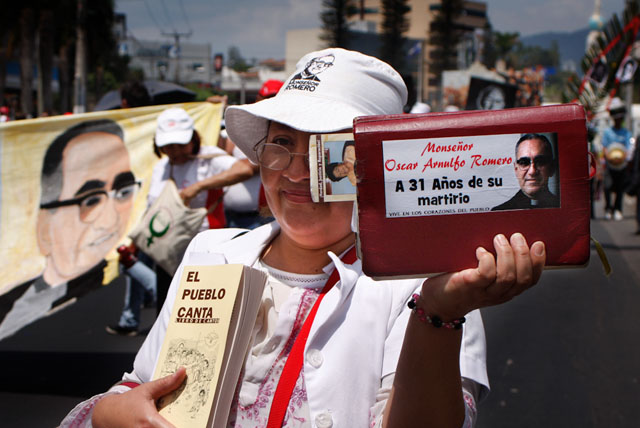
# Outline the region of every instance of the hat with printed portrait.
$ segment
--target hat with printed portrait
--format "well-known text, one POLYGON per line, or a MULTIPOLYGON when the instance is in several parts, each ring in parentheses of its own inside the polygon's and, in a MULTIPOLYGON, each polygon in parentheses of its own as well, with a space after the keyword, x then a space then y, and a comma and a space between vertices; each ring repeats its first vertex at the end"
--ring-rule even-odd
POLYGON ((407 97, 407 89, 399 73, 386 63, 376 58, 358 52, 337 48, 331 48, 310 53, 301 58, 297 64, 295 72, 286 80, 283 86, 275 96, 252 104, 228 107, 225 116, 226 126, 229 136, 251 161, 257 164, 256 146, 266 138, 269 121, 278 122, 300 131, 314 133, 327 133, 352 129, 354 118, 360 116, 402 113, 407 97))

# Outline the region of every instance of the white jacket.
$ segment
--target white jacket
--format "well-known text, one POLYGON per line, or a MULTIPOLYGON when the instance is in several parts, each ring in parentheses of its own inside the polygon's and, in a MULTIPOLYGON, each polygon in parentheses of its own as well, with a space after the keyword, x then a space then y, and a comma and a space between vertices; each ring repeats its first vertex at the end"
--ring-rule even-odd
MULTIPOLYGON (((405 304, 422 283, 423 279, 376 281, 362 274, 360 260, 351 265, 344 265, 336 255, 329 253, 340 274, 340 281, 329 291, 320 305, 306 344, 303 372, 312 424, 316 427, 368 427, 370 408, 374 405, 382 377, 395 372, 410 311, 405 304)), ((166 330, 183 266, 217 264, 223 260, 228 263, 240 263, 251 266, 259 257, 265 247, 279 231, 278 225, 274 222, 232 239, 238 234, 239 229, 218 229, 202 232, 190 243, 182 263, 175 275, 162 311, 135 359, 133 372, 124 375, 123 380, 141 383, 151 380, 166 330)), ((482 385, 483 394, 488 391, 488 380, 486 371, 484 331, 479 311, 468 314, 464 328, 460 359, 461 375, 482 385)), ((121 393, 125 387, 117 386, 112 389, 121 393)))

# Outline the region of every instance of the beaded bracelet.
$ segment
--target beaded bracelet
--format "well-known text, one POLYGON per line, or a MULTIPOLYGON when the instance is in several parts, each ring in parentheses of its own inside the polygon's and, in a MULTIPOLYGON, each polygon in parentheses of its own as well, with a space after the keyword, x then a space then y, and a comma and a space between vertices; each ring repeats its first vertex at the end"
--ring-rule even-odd
POLYGON ((417 294, 413 294, 411 300, 409 301, 407 306, 415 313, 420 321, 430 324, 437 328, 443 327, 449 329, 461 329, 466 320, 465 317, 460 318, 454 320, 450 322, 443 322, 441 318, 435 315, 426 315, 423 309, 417 306, 417 302, 420 297, 421 296, 417 294))

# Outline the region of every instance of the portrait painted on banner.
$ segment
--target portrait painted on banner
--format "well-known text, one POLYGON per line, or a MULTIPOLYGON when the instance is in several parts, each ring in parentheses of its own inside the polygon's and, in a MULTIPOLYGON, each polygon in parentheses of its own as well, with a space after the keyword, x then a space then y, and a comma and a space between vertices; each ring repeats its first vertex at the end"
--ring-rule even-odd
MULTIPOLYGON (((128 240, 127 235, 135 226, 147 207, 147 194, 154 164, 158 161, 152 149, 157 117, 167 106, 151 106, 143 108, 128 109, 9 122, 0 126, 0 268, 3 274, 0 278, 0 340, 48 314, 109 283, 120 274, 116 247, 128 240)), ((203 132, 202 144, 216 146, 222 114, 222 105, 206 102, 182 104, 203 132)))
POLYGON ((517 193, 507 201, 493 207, 491 211, 505 210, 551 208, 560 207, 560 194, 559 190, 557 150, 555 150, 555 134, 539 134, 531 133, 522 135, 515 144, 515 161, 513 165, 513 170, 519 186, 517 193))
POLYGON ((69 128, 54 139, 45 152, 40 177, 40 198, 35 231, 38 249, 46 261, 41 275, 14 288, 0 297, 0 337, 4 335, 2 330, 10 330, 27 319, 35 320, 51 309, 102 285, 102 273, 107 253, 115 247, 125 235, 139 183, 131 170, 129 154, 125 146, 123 129, 116 122, 108 119, 81 122, 69 128))

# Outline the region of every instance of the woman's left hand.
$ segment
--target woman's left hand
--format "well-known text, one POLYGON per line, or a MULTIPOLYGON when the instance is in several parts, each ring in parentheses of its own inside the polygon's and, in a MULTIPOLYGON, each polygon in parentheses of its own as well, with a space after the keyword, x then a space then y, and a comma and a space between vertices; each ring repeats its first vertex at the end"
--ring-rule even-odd
POLYGON ((544 267, 546 255, 544 243, 537 241, 529 247, 523 235, 515 232, 509 240, 501 234, 495 236, 493 242, 497 257, 480 246, 476 251, 479 266, 454 273, 444 274, 425 281, 422 288, 422 301, 426 312, 437 315, 446 322, 460 318, 475 309, 500 304, 510 300, 537 283, 544 267))

